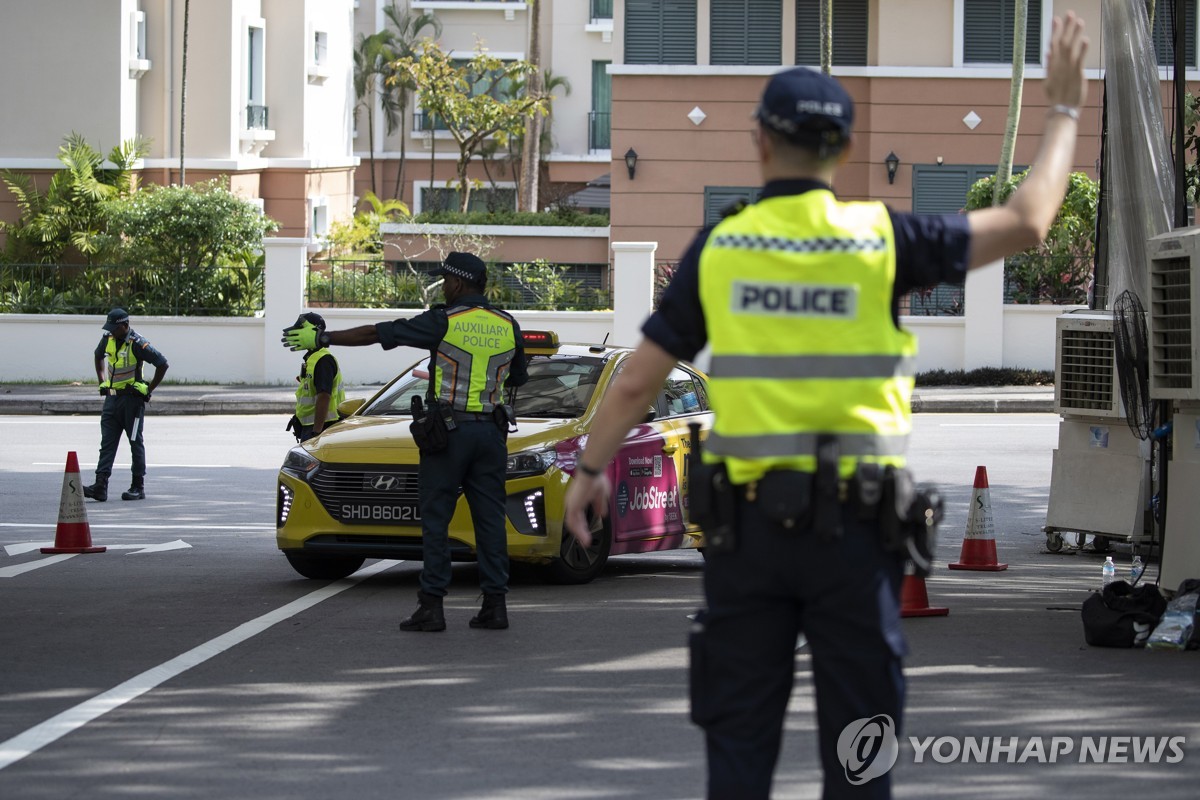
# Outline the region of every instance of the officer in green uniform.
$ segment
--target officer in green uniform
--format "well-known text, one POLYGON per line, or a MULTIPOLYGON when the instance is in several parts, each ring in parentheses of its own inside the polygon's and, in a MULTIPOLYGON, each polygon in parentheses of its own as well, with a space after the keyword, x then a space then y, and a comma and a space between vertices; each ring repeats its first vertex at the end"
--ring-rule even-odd
MULTIPOLYGON (((339 420, 338 407, 345 399, 342 376, 337 361, 326 346, 306 351, 301 367, 296 392, 296 411, 287 429, 295 432, 298 442, 303 442, 319 434, 330 424, 339 420)), ((307 321, 323 333, 327 324, 319 314, 309 312, 298 316, 296 327, 307 321)))
POLYGON ((143 337, 130 329, 129 316, 122 308, 114 308, 109 313, 103 328, 106 332, 94 352, 95 369, 101 394, 105 396, 101 419, 102 439, 94 484, 84 487, 85 496, 99 502, 106 502, 109 479, 121 436, 125 435, 130 442, 132 459, 132 482, 129 490, 122 493, 122 500, 145 500, 144 481, 146 462, 143 431, 146 404, 168 369, 167 359, 143 337), (143 363, 149 363, 156 368, 148 385, 144 380, 143 363))
POLYGON ((527 379, 523 341, 518 323, 507 313, 491 306, 484 296, 487 275, 485 263, 474 254, 451 252, 434 274, 444 276, 443 291, 446 302, 414 317, 338 331, 320 331, 308 321, 284 330, 282 341, 293 349, 380 344, 386 349, 405 345, 433 351, 431 378, 439 407, 429 413, 441 413, 453 422, 444 451, 421 454, 419 473, 419 499, 422 522, 423 560, 417 610, 399 624, 402 631, 442 631, 446 627, 442 603, 452 577, 448 527, 461 491, 466 496, 475 530, 482 608, 469 622, 472 628, 503 629, 509 626, 505 599, 509 572, 505 526, 506 421, 502 420, 503 389, 522 385, 527 379))
POLYGON ((904 701, 899 593, 905 546, 891 536, 898 525, 914 528, 913 506, 888 493, 908 481, 903 455, 910 430, 915 338, 899 326, 898 302, 908 291, 944 281, 962 283, 967 272, 1036 245, 1045 237, 1063 200, 1074 156, 1078 111, 1086 98, 1083 24, 1070 13, 1054 22, 1045 86, 1049 109, 1033 170, 1004 205, 963 215, 923 216, 890 210, 879 202, 842 202, 833 193, 834 174, 849 152, 854 103, 836 80, 812 69, 788 68, 768 81, 756 114, 755 147, 764 181, 761 200, 700 233, 681 261, 659 307, 643 326, 644 339, 605 395, 564 500, 566 525, 583 546, 591 543, 588 513, 608 514, 612 500, 604 468, 676 363, 711 346, 710 399, 715 422, 704 448, 704 461, 689 470, 689 512, 706 533, 705 609, 698 614, 690 636, 692 720, 705 730, 709 799, 763 800, 769 796, 794 677, 794 643, 803 632, 811 649, 824 798, 889 798, 904 701))

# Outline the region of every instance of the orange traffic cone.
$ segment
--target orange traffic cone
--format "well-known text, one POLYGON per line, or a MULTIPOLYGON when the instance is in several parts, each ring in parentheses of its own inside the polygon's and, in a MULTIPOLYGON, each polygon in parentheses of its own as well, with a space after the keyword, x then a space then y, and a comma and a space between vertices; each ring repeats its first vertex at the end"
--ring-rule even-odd
POLYGON ((1007 569, 1008 564, 998 564, 991 510, 988 481, 985 466, 977 466, 974 486, 965 535, 960 554, 960 562, 947 564, 951 570, 1000 571, 1007 569))
POLYGON ((106 551, 106 546, 93 547, 83 499, 82 485, 76 452, 69 450, 67 459, 61 494, 59 513, 54 547, 42 547, 40 552, 49 554, 78 553, 96 553, 106 551))
POLYGON ((949 609, 945 607, 930 607, 924 579, 912 574, 905 574, 901 589, 901 618, 949 615, 949 609))

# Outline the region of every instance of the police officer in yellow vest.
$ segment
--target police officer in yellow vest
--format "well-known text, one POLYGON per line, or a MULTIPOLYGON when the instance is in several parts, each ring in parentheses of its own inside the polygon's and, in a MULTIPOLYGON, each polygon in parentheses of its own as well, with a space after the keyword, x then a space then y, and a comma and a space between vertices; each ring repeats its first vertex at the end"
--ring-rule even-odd
MULTIPOLYGON (((825 798, 892 796, 888 772, 896 755, 904 698, 899 593, 906 548, 889 534, 915 506, 888 494, 907 484, 903 453, 910 432, 915 338, 899 326, 898 300, 914 288, 964 280, 967 272, 1033 246, 1045 238, 1065 194, 1074 155, 1078 110, 1086 98, 1083 25, 1071 13, 1054 23, 1045 87, 1048 108, 1041 145, 1031 172, 1005 205, 964 215, 920 216, 891 210, 878 202, 843 202, 831 190, 836 167, 849 157, 853 100, 836 80, 812 69, 790 68, 769 79, 758 108, 754 147, 765 183, 760 200, 700 234, 685 254, 658 308, 643 327, 645 338, 605 396, 564 501, 567 526, 582 544, 591 543, 587 512, 606 513, 611 493, 603 469, 679 359, 691 359, 708 343, 714 425, 704 448, 704 464, 690 470, 689 512, 706 531, 705 610, 698 614, 690 636, 692 718, 706 733, 709 798, 768 798, 794 676, 796 635, 804 633, 811 651, 825 798)), ((919 518, 906 517, 902 531, 919 529, 919 518)))
POLYGON ((167 359, 143 337, 130 329, 129 316, 122 308, 114 308, 109 313, 103 328, 106 332, 94 352, 94 362, 100 393, 105 396, 101 419, 102 439, 94 484, 84 487, 85 496, 99 502, 106 502, 109 479, 121 436, 125 435, 130 442, 132 461, 132 484, 121 496, 122 500, 145 500, 144 481, 146 462, 143 432, 146 404, 168 369, 167 359), (148 363, 156 368, 149 383, 144 382, 143 363, 148 363))
MULTIPOLYGON (((320 347, 307 351, 301 365, 296 392, 296 411, 287 429, 294 431, 298 441, 303 442, 319 434, 330 424, 339 420, 338 407, 345 399, 342 376, 337 361, 327 347, 320 347)), ((296 326, 300 326, 306 321, 322 332, 326 329, 326 323, 319 314, 309 312, 298 316, 296 326)))
POLYGON ((442 603, 452 577, 448 528, 461 490, 469 505, 475 532, 482 607, 470 621, 471 628, 503 629, 509 626, 505 599, 509 572, 505 526, 506 425, 501 423, 495 409, 503 403, 503 388, 520 386, 528 380, 520 326, 510 315, 490 305, 484 296, 487 274, 485 263, 474 254, 451 252, 434 275, 442 275, 446 305, 438 305, 414 317, 338 331, 320 331, 310 323, 285 329, 282 341, 293 349, 379 344, 388 349, 403 345, 433 351, 432 390, 454 424, 444 451, 421 454, 419 473, 419 499, 422 522, 423 560, 417 609, 399 624, 402 631, 442 631, 446 627, 442 603))

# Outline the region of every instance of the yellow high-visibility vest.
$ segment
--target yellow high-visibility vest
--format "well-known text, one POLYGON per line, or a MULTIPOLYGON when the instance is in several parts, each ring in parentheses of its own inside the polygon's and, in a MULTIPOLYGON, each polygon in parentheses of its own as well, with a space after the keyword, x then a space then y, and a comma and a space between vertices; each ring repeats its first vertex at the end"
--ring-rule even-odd
MULTIPOLYGON (((315 423, 316 413, 316 392, 314 384, 314 371, 318 361, 326 355, 333 356, 327 347, 312 352, 305 358, 303 370, 296 391, 296 416, 302 426, 311 426, 315 423)), ((335 374, 330 401, 326 415, 326 422, 338 419, 338 406, 346 399, 340 369, 335 367, 335 374)))
POLYGON ((110 332, 105 348, 109 369, 110 387, 115 390, 130 386, 138 380, 137 369, 138 363, 133 352, 133 335, 127 335, 123 343, 118 344, 115 337, 110 332))
POLYGON ((458 411, 482 413, 490 412, 503 401, 501 393, 516 351, 515 326, 512 318, 500 310, 483 306, 458 306, 447 310, 448 330, 438 348, 433 379, 437 396, 458 411))
POLYGON ((829 190, 815 190, 796 195, 767 198, 720 222, 711 233, 699 259, 700 294, 712 354, 709 393, 716 419, 705 450, 706 460, 724 460, 733 483, 748 483, 776 468, 815 472, 818 435, 837 435, 840 446, 839 474, 848 478, 860 460, 902 466, 911 425, 911 404, 916 337, 895 325, 891 311, 896 262, 893 230, 885 205, 874 202, 840 203, 829 190))

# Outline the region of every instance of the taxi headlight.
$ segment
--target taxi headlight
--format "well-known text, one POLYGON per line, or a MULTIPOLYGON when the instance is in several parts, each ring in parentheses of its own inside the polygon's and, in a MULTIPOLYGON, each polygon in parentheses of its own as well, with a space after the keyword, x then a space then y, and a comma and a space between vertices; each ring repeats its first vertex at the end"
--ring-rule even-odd
POLYGON ((506 479, 511 479, 542 474, 555 463, 556 454, 554 450, 535 450, 523 451, 508 455, 506 462, 506 479))
POLYGON ((320 465, 320 461, 314 457, 301 447, 296 447, 289 450, 281 468, 285 473, 306 481, 320 465))

